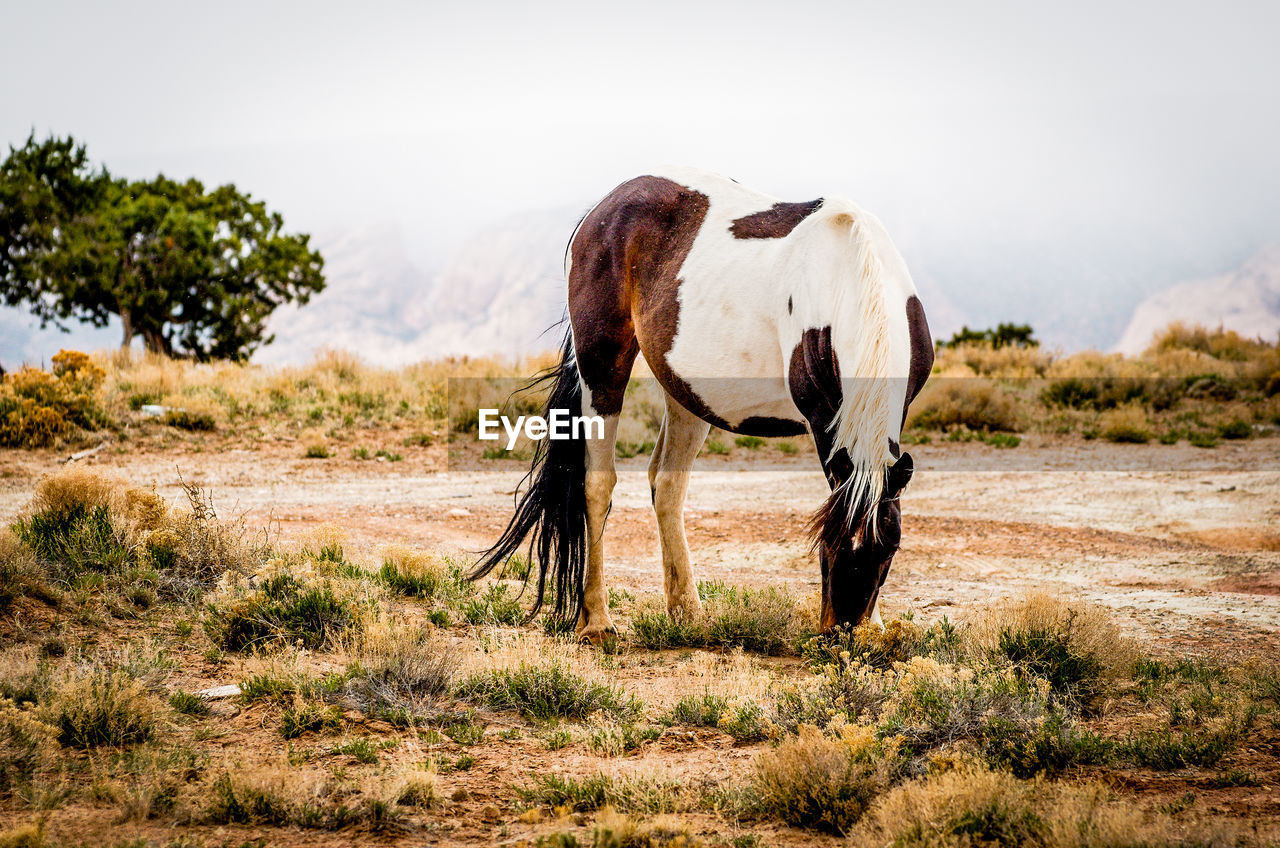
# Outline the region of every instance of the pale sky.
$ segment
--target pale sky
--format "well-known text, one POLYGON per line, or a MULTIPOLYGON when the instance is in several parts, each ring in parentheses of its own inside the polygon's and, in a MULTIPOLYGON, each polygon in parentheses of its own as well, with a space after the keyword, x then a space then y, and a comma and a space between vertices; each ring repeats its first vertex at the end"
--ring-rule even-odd
POLYGON ((309 231, 389 220, 402 226, 415 260, 437 267, 464 236, 489 220, 525 209, 589 204, 619 182, 659 163, 701 165, 790 200, 843 193, 880 215, 919 274, 980 299, 1028 285, 1070 286, 1087 275, 1146 289, 1229 268, 1261 244, 1280 239, 1280 3, 968 3, 742 2, 538 3, 3 2, 0 17, 0 141, 19 144, 29 131, 72 133, 115 172, 233 181, 283 212, 290 227, 309 231))

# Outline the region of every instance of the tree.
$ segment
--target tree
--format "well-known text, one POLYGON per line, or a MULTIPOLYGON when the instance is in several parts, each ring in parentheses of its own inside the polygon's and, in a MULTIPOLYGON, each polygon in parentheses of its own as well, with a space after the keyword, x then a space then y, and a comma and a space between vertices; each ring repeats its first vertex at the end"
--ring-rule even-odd
POLYGON ((964 326, 947 341, 939 340, 936 344, 937 348, 955 347, 964 344, 986 345, 996 349, 1007 346, 1023 348, 1039 346, 1039 341, 1033 337, 1033 328, 1027 324, 1000 323, 994 329, 974 330, 964 326))
POLYGON ((45 326, 77 319, 103 327, 113 314, 121 319, 124 346, 140 335, 148 350, 203 359, 218 358, 244 359, 272 338, 266 334, 266 319, 280 304, 305 302, 324 287, 323 258, 309 247, 309 235, 283 233, 283 218, 229 184, 207 191, 197 179, 179 183, 163 176, 134 182, 111 177, 104 167, 93 171, 84 148, 70 139, 51 138, 38 144, 32 136, 0 166, 0 299, 7 305, 28 305, 45 326))

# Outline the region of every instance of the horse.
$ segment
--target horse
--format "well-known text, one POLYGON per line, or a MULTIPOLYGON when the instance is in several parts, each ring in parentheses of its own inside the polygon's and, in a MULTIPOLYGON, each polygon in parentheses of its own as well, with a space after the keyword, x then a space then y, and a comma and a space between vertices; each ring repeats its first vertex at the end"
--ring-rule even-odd
POLYGON ((879 220, 846 199, 831 197, 787 203, 710 172, 674 168, 639 176, 616 187, 579 221, 565 253, 569 321, 559 363, 542 377, 551 386, 546 409, 603 418, 604 436, 539 441, 512 518, 497 542, 482 554, 470 576, 481 578, 525 547, 538 569, 532 617, 550 597, 553 619, 573 625, 578 638, 596 644, 616 633, 609 613, 604 574, 604 528, 617 478, 614 457, 620 412, 635 358, 642 355, 665 394, 665 413, 647 471, 659 529, 667 611, 679 621, 701 613, 682 517, 691 466, 713 425, 731 433, 763 437, 811 435, 831 492, 808 526, 822 571, 820 629, 880 620, 878 596, 901 539, 900 495, 913 475, 913 459, 899 447, 907 410, 932 371, 934 348, 926 317, 906 264, 879 220))

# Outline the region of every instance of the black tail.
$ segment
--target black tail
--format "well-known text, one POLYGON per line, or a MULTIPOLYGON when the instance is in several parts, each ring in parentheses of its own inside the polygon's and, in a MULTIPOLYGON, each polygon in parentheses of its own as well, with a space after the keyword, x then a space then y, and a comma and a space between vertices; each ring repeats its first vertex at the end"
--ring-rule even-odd
MULTIPOLYGON (((537 443, 531 469, 522 482, 523 495, 519 495, 515 514, 500 539, 484 553, 470 576, 473 580, 485 576, 519 550, 527 539, 530 560, 538 567, 537 592, 530 616, 540 611, 546 597, 548 578, 552 581, 553 617, 559 622, 573 624, 581 610, 585 564, 587 559, 586 442, 574 426, 571 430, 576 437, 570 440, 543 439, 537 443)), ((547 418, 553 409, 566 410, 571 418, 582 414, 582 394, 571 334, 567 331, 559 365, 538 376, 528 388, 552 382, 552 389, 547 404, 547 418)))

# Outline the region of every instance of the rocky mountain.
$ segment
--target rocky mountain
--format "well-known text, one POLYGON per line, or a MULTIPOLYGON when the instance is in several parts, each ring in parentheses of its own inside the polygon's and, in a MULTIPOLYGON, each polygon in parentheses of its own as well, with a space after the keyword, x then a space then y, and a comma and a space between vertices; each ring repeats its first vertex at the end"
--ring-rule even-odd
POLYGON ((1150 296, 1138 305, 1114 350, 1131 355, 1142 353, 1158 331, 1175 321, 1200 324, 1211 327, 1222 326, 1247 336, 1273 339, 1280 335, 1280 242, 1261 250, 1239 268, 1217 277, 1184 282, 1150 296))
POLYGON ((327 289, 305 306, 280 309, 270 321, 277 340, 254 356, 258 362, 278 363, 305 361, 319 347, 351 350, 370 363, 389 366, 453 354, 514 356, 554 347, 560 340, 542 334, 564 314, 564 293, 561 266, 564 242, 574 223, 573 212, 530 213, 500 221, 476 233, 460 247, 441 272, 431 277, 408 260, 402 235, 394 226, 367 228, 316 240, 326 260, 327 289))

